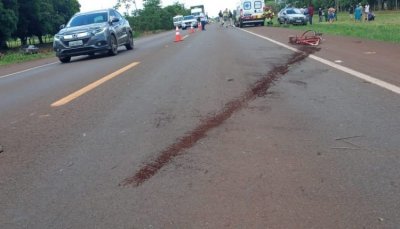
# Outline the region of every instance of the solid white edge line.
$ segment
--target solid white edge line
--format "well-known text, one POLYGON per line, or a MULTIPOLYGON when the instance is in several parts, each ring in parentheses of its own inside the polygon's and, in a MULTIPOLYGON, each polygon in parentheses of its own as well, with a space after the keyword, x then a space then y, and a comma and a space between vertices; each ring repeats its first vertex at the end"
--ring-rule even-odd
POLYGON ((6 75, 0 76, 0 79, 15 75, 23 73, 36 69, 44 67, 51 65, 53 65, 58 63, 60 62, 53 62, 48 64, 47 64, 39 66, 38 66, 31 68, 23 70, 18 72, 12 73, 6 75))
MULTIPOLYGON (((342 66, 333 62, 314 55, 309 55, 309 59, 310 58, 324 64, 346 73, 354 76, 360 79, 362 79, 366 81, 391 91, 395 93, 400 94, 400 87, 394 85, 373 77, 363 73, 357 71, 347 67, 342 66)), ((295 52, 302 52, 302 51, 269 38, 249 31, 243 29, 239 29, 241 30, 248 33, 261 38, 269 41, 283 47, 295 52)))

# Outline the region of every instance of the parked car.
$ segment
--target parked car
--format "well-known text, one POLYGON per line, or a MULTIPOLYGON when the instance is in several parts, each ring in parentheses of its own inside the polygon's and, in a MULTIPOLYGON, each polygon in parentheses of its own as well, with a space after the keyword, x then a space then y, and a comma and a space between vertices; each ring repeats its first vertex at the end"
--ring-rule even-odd
POLYGON ((196 18, 194 17, 196 16, 190 15, 186 15, 188 16, 184 16, 184 18, 182 22, 181 27, 183 29, 191 28, 192 25, 195 28, 199 27, 198 26, 198 22, 196 18))
POLYGON ((182 22, 184 18, 182 15, 178 15, 174 17, 173 18, 173 23, 174 27, 176 27, 181 28, 182 24, 182 22))
POLYGON ((280 24, 285 24, 302 25, 306 25, 307 23, 307 18, 299 9, 295 8, 283 8, 278 14, 277 19, 280 24))
POLYGON ((34 45, 28 45, 26 46, 21 48, 21 52, 25 54, 37 54, 39 52, 39 48, 34 45))
POLYGON ((59 32, 54 37, 53 48, 57 56, 61 62, 66 63, 70 61, 72 56, 87 55, 95 55, 95 53, 104 52, 108 52, 109 55, 116 55, 118 52, 118 47, 124 45, 129 50, 133 49, 134 45, 133 37, 134 33, 127 20, 117 11, 113 9, 106 9, 75 14, 69 21, 66 26, 62 25, 59 32))

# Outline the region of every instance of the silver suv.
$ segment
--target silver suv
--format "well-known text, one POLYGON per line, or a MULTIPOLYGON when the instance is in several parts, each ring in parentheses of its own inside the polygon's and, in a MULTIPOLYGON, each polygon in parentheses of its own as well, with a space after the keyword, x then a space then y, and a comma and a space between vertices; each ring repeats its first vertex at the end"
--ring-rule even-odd
POLYGON ((196 18, 194 17, 196 16, 190 15, 186 15, 188 16, 184 16, 184 17, 181 24, 182 29, 185 30, 185 29, 193 27, 193 28, 197 28, 198 26, 198 22, 196 18))
POLYGON ((66 63, 70 61, 72 56, 87 55, 93 56, 95 53, 104 52, 108 52, 109 55, 116 55, 118 52, 118 47, 124 45, 129 50, 133 49, 134 45, 133 37, 134 33, 127 20, 121 16, 119 12, 113 9, 107 9, 75 14, 66 25, 62 25, 59 32, 54 37, 53 48, 57 56, 61 62, 66 63))

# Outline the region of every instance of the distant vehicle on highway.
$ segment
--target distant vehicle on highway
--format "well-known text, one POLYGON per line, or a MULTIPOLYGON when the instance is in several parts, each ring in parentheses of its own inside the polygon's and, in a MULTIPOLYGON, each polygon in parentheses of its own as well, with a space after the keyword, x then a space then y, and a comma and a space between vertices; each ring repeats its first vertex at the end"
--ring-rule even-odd
POLYGON ((186 15, 188 16, 184 16, 184 18, 181 24, 182 29, 192 28, 190 27, 193 26, 193 27, 196 28, 198 27, 198 22, 195 16, 191 15, 186 15))
POLYGON ((264 22, 265 18, 263 15, 263 9, 265 5, 264 0, 241 0, 239 4, 236 9, 235 24, 241 28, 245 25, 253 25, 255 26, 260 25, 264 25, 264 22))
POLYGON ((69 21, 66 26, 62 25, 59 32, 54 37, 53 48, 57 56, 61 62, 66 63, 70 61, 72 56, 87 55, 95 55, 95 53, 104 52, 108 52, 109 55, 116 55, 118 52, 118 47, 124 45, 129 50, 133 49, 134 45, 133 37, 134 33, 127 20, 117 11, 113 9, 106 9, 75 14, 69 21))
POLYGON ((307 17, 299 10, 301 9, 293 8, 284 8, 278 13, 277 18, 278 22, 281 24, 285 24, 302 25, 306 25, 307 23, 307 17))
POLYGON ((173 21, 174 27, 176 27, 181 28, 182 26, 182 22, 184 18, 182 15, 178 15, 174 17, 173 16, 173 21))
POLYGON ((204 16, 206 14, 204 9, 204 5, 195 5, 190 7, 191 11, 190 10, 191 15, 193 15, 196 19, 196 20, 203 15, 204 16))

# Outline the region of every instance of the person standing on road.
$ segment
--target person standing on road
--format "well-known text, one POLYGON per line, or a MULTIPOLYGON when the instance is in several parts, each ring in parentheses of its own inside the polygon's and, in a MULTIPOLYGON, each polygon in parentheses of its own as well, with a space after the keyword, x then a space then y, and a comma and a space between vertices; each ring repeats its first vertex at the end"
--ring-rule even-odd
POLYGON ((263 17, 265 18, 264 23, 265 26, 271 26, 273 25, 273 21, 272 20, 274 16, 274 12, 271 9, 271 7, 267 6, 264 7, 263 17))
POLYGON ((332 7, 331 6, 328 10, 328 15, 329 23, 332 23, 334 21, 335 17, 335 9, 332 7))
POLYGON ((312 21, 314 13, 314 8, 312 4, 310 4, 308 8, 308 12, 309 20, 310 25, 312 25, 312 21))
POLYGON ((360 3, 356 8, 354 13, 354 17, 356 22, 359 21, 361 21, 362 12, 362 8, 360 3))
POLYGON ((228 15, 229 21, 229 25, 232 26, 233 26, 233 22, 232 24, 233 19, 233 15, 231 11, 232 10, 229 10, 228 15))
POLYGON ((365 11, 365 21, 368 21, 368 16, 370 11, 370 7, 368 3, 366 3, 364 11, 365 11))
POLYGON ((203 13, 202 15, 201 13, 200 18, 202 28, 202 32, 203 31, 207 30, 205 28, 207 20, 207 18, 203 13))
POLYGON ((229 15, 229 13, 227 8, 226 8, 223 13, 223 17, 224 23, 226 26, 227 28, 228 26, 227 22, 229 15))
POLYGON ((324 13, 322 9, 323 8, 319 8, 318 13, 319 18, 319 22, 322 22, 323 20, 324 13))
POLYGON ((222 10, 220 10, 218 15, 219 17, 219 21, 222 27, 223 25, 223 15, 222 10))

